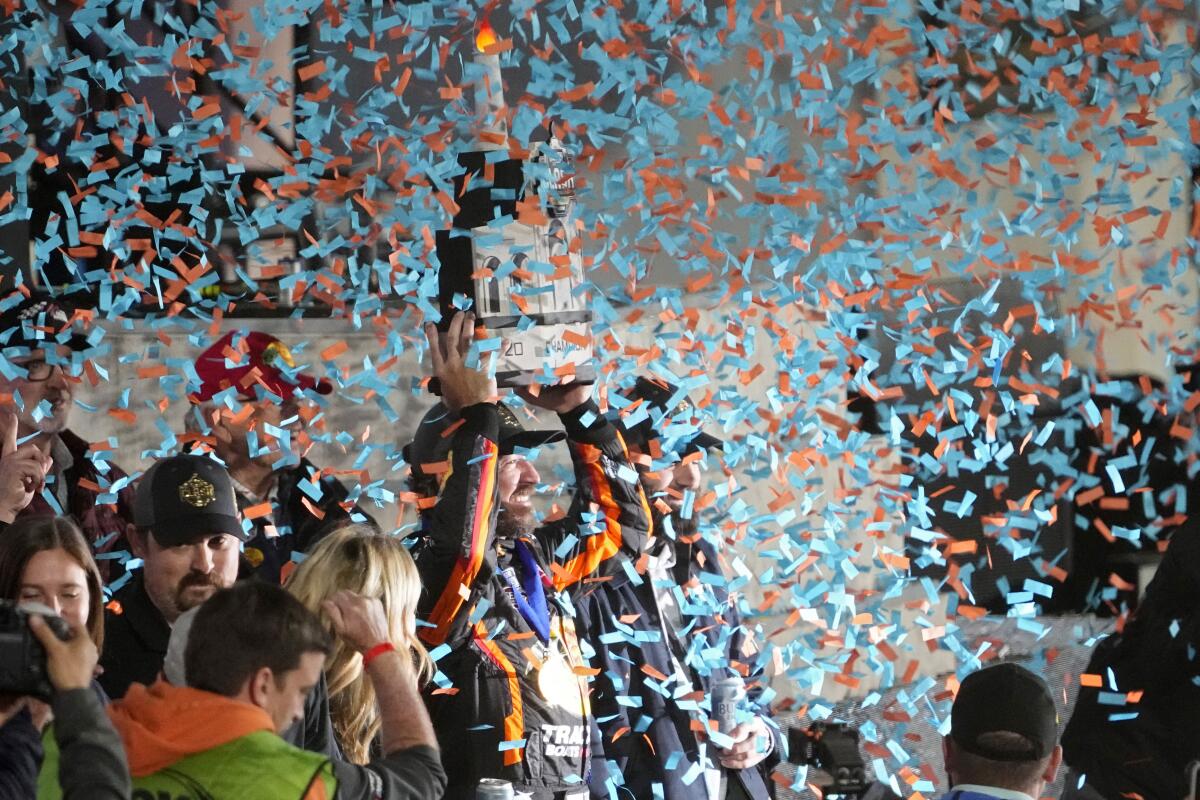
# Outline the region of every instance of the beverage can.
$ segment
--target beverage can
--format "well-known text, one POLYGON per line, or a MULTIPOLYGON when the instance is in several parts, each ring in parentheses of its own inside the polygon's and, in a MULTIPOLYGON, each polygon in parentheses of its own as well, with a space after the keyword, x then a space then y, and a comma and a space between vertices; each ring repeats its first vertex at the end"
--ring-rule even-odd
POLYGON ((737 715, 738 709, 745 697, 744 681, 739 677, 724 678, 712 685, 711 698, 713 717, 717 722, 719 733, 728 734, 737 726, 737 715))
POLYGON ((514 788, 510 782, 502 779, 484 778, 477 784, 476 800, 514 800, 514 788))

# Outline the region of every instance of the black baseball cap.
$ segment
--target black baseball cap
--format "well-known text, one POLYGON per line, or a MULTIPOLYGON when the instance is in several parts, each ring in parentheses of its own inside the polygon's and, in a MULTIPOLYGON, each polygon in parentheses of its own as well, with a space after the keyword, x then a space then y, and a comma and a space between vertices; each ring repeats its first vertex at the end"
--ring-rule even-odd
MULTIPOLYGON (((623 395, 632 401, 640 400, 650 407, 648 415, 632 426, 624 425, 624 416, 619 420, 628 445, 644 450, 651 440, 663 437, 662 431, 666 426, 675 424, 696 425, 698 415, 695 407, 676 385, 655 377, 638 377, 633 387, 623 395)), ((724 441, 701 430, 696 426, 694 435, 680 438, 686 451, 697 451, 723 447, 724 441)))
POLYGON ((236 496, 230 476, 223 466, 206 455, 182 454, 159 460, 147 470, 138 483, 134 505, 134 522, 140 528, 149 529, 161 547, 170 547, 189 544, 202 537, 222 533, 229 534, 244 542, 250 538, 239 520, 236 496))
POLYGON ((75 352, 87 350, 91 347, 86 336, 79 330, 68 306, 58 298, 40 292, 22 296, 15 303, 12 295, 0 300, 0 344, 4 349, 23 347, 31 350, 62 345, 75 352))
POLYGON ((500 427, 499 435, 500 455, 511 455, 519 448, 524 449, 532 449, 548 444, 564 440, 566 436, 565 431, 552 429, 526 430, 513 411, 503 403, 498 403, 500 427))
POLYGON ((1053 751, 1057 738, 1057 711, 1051 691, 1043 679, 1029 670, 1015 663, 1002 663, 976 671, 962 680, 951 710, 951 737, 959 748, 978 756, 997 761, 1035 761, 1046 757, 1053 751), (1026 753, 995 752, 980 744, 978 739, 986 733, 1009 732, 1019 734, 1032 742, 1032 749, 1026 753))
MULTIPOLYGON (((412 443, 404 449, 405 460, 416 468, 423 464, 435 464, 446 460, 451 448, 453 436, 444 435, 449 426, 458 420, 458 416, 447 409, 442 403, 438 402, 424 416, 419 424, 412 443)), ((529 449, 566 439, 565 432, 557 430, 526 430, 511 409, 503 403, 497 403, 499 419, 499 443, 500 455, 512 455, 517 448, 529 449)))

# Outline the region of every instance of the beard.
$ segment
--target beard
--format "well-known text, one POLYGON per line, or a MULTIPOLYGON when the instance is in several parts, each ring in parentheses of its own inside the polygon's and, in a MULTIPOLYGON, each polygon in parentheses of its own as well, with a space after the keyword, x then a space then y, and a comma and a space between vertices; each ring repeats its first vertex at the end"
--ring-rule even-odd
POLYGON ((227 587, 225 582, 212 573, 202 573, 193 571, 185 575, 176 588, 174 595, 174 602, 178 613, 183 613, 201 604, 219 590, 227 587))
MULTIPOLYGON (((679 510, 673 510, 669 516, 671 527, 676 539, 689 538, 698 533, 698 521, 694 511, 690 518, 683 518, 679 510)), ((661 524, 661 519, 657 521, 661 524)))
POLYGON ((65 394, 60 396, 51 396, 43 399, 52 406, 51 413, 34 420, 31 408, 19 413, 19 420, 29 431, 48 435, 61 433, 67 426, 69 413, 71 406, 71 397, 65 394))
POLYGON ((523 535, 530 534, 536 525, 532 514, 515 514, 503 508, 497 516, 496 529, 496 536, 499 541, 511 541, 523 535))

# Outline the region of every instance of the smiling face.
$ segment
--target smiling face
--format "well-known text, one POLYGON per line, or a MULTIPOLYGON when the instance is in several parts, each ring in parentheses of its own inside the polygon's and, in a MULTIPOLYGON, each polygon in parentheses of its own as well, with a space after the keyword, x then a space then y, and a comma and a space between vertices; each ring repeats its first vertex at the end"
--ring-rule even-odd
POLYGON ((18 600, 41 603, 51 608, 73 628, 84 628, 89 620, 90 597, 86 572, 78 562, 62 548, 39 551, 29 558, 21 575, 18 600))
MULTIPOLYGON (((264 401, 246 401, 238 414, 223 406, 216 407, 215 414, 217 421, 213 424, 217 456, 228 464, 238 464, 250 461, 266 466, 274 464, 283 450, 295 450, 295 437, 301 428, 298 405, 294 400, 286 400, 281 405, 265 399, 264 401), (251 458, 249 439, 252 430, 255 441, 257 455, 251 458), (264 446, 268 451, 260 452, 264 446)), ((215 412, 210 409, 205 415, 211 423, 215 412)))
POLYGON ((24 372, 22 376, 9 380, 0 377, 0 393, 13 395, 13 406, 18 418, 18 437, 25 437, 36 433, 57 434, 67 427, 73 396, 74 380, 67 375, 58 363, 48 363, 48 359, 55 361, 68 359, 68 351, 61 347, 57 359, 51 358, 44 349, 33 350, 30 354, 12 358, 10 362, 24 372), (20 404, 16 399, 19 395, 20 404))
POLYGON ((501 507, 509 522, 525 528, 532 527, 534 522, 533 501, 536 488, 540 481, 540 476, 533 464, 523 456, 515 455, 507 455, 500 458, 498 481, 498 491, 501 507))

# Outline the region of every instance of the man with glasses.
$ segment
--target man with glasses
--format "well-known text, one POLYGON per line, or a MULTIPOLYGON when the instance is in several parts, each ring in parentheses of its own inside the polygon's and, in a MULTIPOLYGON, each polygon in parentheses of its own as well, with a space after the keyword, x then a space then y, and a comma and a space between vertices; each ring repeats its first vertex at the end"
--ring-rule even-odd
POLYGON ((255 530, 243 553, 258 578, 278 583, 287 576, 293 553, 305 553, 331 531, 350 522, 375 523, 355 502, 348 490, 329 470, 321 470, 301 455, 313 442, 304 429, 317 415, 316 397, 331 394, 331 382, 302 372, 283 342, 267 333, 230 331, 200 354, 194 365, 201 387, 189 396, 193 404, 184 420, 189 433, 206 436, 216 456, 225 464, 234 483, 240 508, 255 530))
POLYGON ((65 514, 73 517, 94 547, 106 579, 110 578, 114 561, 103 556, 120 549, 121 535, 132 518, 133 495, 125 473, 112 463, 109 449, 97 449, 67 428, 76 384, 86 362, 85 353, 91 346, 79 323, 56 298, 40 295, 24 297, 16 294, 0 300, 0 432, 4 433, 0 457, 0 521, 9 522, 23 514, 65 514))

